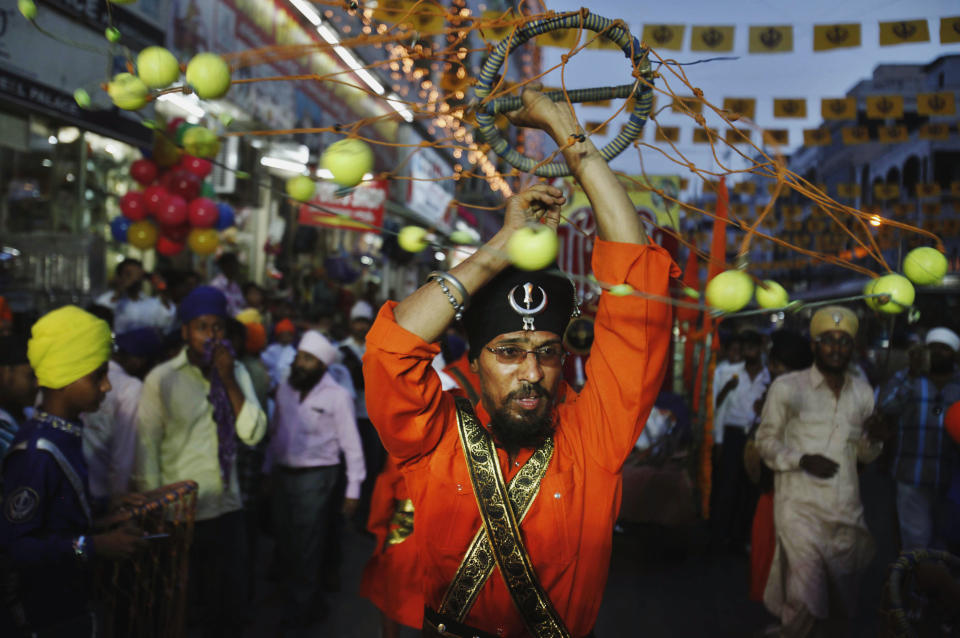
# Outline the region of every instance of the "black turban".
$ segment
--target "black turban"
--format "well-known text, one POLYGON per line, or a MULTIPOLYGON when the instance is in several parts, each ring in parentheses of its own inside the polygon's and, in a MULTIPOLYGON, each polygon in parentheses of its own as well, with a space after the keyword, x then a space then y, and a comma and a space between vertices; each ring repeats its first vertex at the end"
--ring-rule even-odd
POLYGON ((511 266, 504 270, 473 295, 468 308, 464 311, 463 320, 469 343, 469 357, 471 361, 478 357, 482 348, 499 335, 527 329, 552 332, 562 337, 575 309, 575 289, 572 283, 562 272, 555 268, 536 271, 521 270, 511 266))

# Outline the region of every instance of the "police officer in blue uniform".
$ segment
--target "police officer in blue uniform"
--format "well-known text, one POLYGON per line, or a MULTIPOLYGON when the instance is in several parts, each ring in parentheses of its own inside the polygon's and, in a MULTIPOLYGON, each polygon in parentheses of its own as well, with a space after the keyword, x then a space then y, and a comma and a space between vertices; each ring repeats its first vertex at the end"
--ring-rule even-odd
POLYGON ((106 323, 72 305, 45 314, 34 326, 27 353, 43 393, 41 407, 17 432, 2 462, 3 498, 0 508, 0 549, 12 566, 17 585, 14 592, 5 592, 6 613, 0 612, 0 634, 68 637, 97 636, 97 627, 91 604, 91 563, 94 557, 117 559, 129 557, 144 543, 138 531, 125 528, 94 534, 87 480, 87 468, 82 452, 80 413, 96 410, 110 386, 106 371, 111 348, 110 330, 106 323))

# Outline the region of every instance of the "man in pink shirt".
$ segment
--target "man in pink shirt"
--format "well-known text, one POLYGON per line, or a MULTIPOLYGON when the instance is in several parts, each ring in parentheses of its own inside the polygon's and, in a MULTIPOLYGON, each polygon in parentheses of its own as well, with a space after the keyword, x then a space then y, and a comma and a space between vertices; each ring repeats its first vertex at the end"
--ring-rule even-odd
POLYGON ((341 450, 346 458, 347 484, 343 510, 348 518, 355 511, 365 475, 364 460, 352 396, 327 373, 327 367, 336 361, 339 352, 321 333, 311 330, 302 336, 289 378, 277 388, 275 413, 271 426, 266 465, 272 472, 274 521, 282 582, 291 609, 288 617, 295 626, 307 626, 323 617, 325 606, 317 599, 318 589, 317 577, 328 525, 327 511, 338 476, 341 450))

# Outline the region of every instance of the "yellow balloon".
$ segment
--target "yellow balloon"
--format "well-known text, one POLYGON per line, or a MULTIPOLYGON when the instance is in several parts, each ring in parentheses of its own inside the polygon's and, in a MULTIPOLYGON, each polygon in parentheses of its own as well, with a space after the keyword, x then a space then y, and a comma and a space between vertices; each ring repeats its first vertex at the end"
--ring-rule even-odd
POLYGON ((210 255, 216 250, 219 243, 218 234, 216 230, 212 229, 202 229, 196 228, 190 231, 187 239, 187 243, 190 249, 195 253, 202 256, 210 255))
POLYGON ((158 235, 157 230, 153 223, 145 220, 133 222, 128 230, 127 237, 127 241, 133 246, 142 250, 153 248, 156 243, 158 235))

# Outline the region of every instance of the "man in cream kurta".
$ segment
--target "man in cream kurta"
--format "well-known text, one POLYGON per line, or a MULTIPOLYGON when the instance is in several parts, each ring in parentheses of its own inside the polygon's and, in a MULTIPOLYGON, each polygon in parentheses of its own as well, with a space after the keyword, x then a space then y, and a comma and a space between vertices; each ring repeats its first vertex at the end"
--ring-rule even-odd
POLYGON ((830 307, 818 311, 811 323, 815 361, 811 368, 780 376, 770 387, 755 442, 764 461, 775 472, 774 508, 777 544, 764 599, 769 610, 782 618, 782 636, 846 635, 846 621, 854 614, 860 574, 872 558, 875 547, 864 520, 856 463, 873 461, 882 451, 882 443, 868 436, 863 426, 873 412, 874 400, 871 386, 848 370, 857 328, 857 317, 846 308, 830 307))

